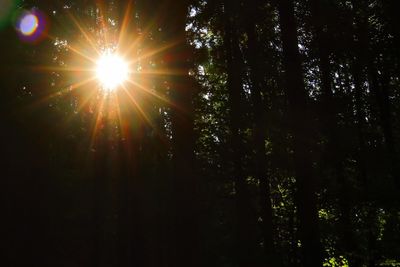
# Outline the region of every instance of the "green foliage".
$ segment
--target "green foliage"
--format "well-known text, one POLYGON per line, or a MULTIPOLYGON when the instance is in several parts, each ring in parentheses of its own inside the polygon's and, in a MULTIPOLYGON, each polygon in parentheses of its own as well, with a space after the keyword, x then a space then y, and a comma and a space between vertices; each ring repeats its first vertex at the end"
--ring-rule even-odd
POLYGON ((324 267, 349 267, 348 261, 342 256, 337 256, 339 257, 333 257, 326 260, 323 264, 324 267))
POLYGON ((395 260, 386 259, 386 260, 383 261, 385 262, 380 263, 379 266, 385 266, 396 267, 400 266, 400 262, 399 262, 395 260))

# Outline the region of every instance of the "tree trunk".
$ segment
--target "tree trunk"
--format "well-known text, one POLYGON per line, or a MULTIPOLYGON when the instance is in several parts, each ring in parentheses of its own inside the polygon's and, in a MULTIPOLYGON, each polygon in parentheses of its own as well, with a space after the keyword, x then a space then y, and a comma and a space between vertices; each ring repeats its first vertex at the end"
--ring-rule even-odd
POLYGON ((382 70, 382 75, 379 75, 377 66, 380 62, 376 62, 373 48, 371 48, 368 23, 364 17, 359 18, 355 18, 357 28, 356 35, 359 42, 359 47, 362 54, 360 55, 365 57, 364 63, 366 66, 369 86, 374 96, 378 111, 378 115, 382 129, 386 149, 390 168, 390 174, 395 184, 400 187, 399 169, 396 158, 396 147, 397 145, 395 141, 392 120, 391 104, 388 91, 389 81, 389 75, 385 69, 382 70))
POLYGON ((400 31, 398 25, 400 25, 400 18, 398 14, 398 1, 396 0, 382 0, 383 4, 384 7, 387 12, 385 12, 387 16, 387 18, 386 18, 389 23, 389 29, 394 38, 393 39, 393 49, 392 51, 396 57, 397 69, 397 77, 399 77, 400 73, 400 50, 398 49, 400 46, 400 31))
POLYGON ((110 264, 112 260, 110 249, 110 230, 107 226, 110 215, 110 193, 109 189, 110 185, 111 172, 110 168, 111 154, 109 142, 110 132, 109 117, 109 103, 110 99, 107 95, 104 100, 104 104, 97 112, 101 113, 100 124, 102 128, 96 135, 93 167, 94 205, 93 223, 94 237, 94 245, 93 266, 98 267, 106 266, 110 264))
POLYGON ((268 266, 277 266, 277 254, 274 247, 273 220, 273 215, 270 188, 270 179, 268 173, 268 165, 265 146, 266 136, 265 123, 266 125, 265 110, 261 93, 263 84, 263 64, 262 59, 258 54, 263 50, 257 38, 256 31, 256 24, 255 19, 258 13, 254 10, 257 8, 253 2, 247 7, 248 11, 247 16, 246 31, 248 39, 248 57, 250 69, 251 91, 254 124, 253 135, 253 139, 255 155, 255 176, 260 185, 260 201, 264 247, 265 252, 267 259, 268 266))
POLYGON ((302 258, 303 266, 312 267, 318 267, 322 266, 322 253, 319 234, 316 188, 316 184, 314 179, 310 157, 310 145, 309 134, 310 124, 307 103, 307 94, 303 78, 301 62, 298 47, 297 32, 294 11, 294 5, 292 0, 282 0, 278 2, 278 8, 280 19, 281 34, 283 49, 283 65, 286 76, 286 93, 288 97, 289 107, 289 114, 293 137, 293 153, 297 192, 295 197, 297 204, 299 220, 299 234, 301 242, 302 258))
POLYGON ((310 7, 315 37, 315 44, 317 49, 319 60, 321 82, 322 100, 320 111, 323 131, 327 138, 326 159, 328 163, 333 169, 337 180, 340 187, 339 192, 339 203, 340 213, 339 230, 341 243, 339 246, 345 255, 351 255, 354 251, 353 234, 351 230, 350 197, 348 181, 345 176, 342 162, 344 157, 344 149, 341 144, 344 143, 339 139, 338 127, 337 108, 334 102, 334 97, 332 87, 333 83, 331 71, 330 56, 330 52, 329 45, 327 41, 327 26, 323 19, 324 15, 321 0, 310 0, 310 7))
POLYGON ((198 190, 199 183, 195 170, 195 162, 194 147, 195 145, 193 125, 193 99, 196 86, 193 80, 189 75, 189 71, 191 67, 191 49, 186 41, 186 35, 185 28, 189 2, 185 0, 167 0, 166 5, 171 12, 167 12, 165 21, 166 41, 169 43, 178 43, 167 52, 170 59, 167 66, 170 71, 185 74, 178 76, 172 76, 169 78, 171 99, 174 105, 171 109, 172 132, 173 136, 172 145, 172 152, 173 156, 172 160, 173 200, 173 223, 174 243, 173 262, 170 266, 182 267, 191 266, 195 267, 200 265, 199 222, 199 216, 198 211, 199 207, 198 190))
POLYGON ((233 166, 233 173, 236 197, 236 243, 236 254, 239 266, 244 267, 251 265, 255 266, 256 241, 254 231, 255 220, 247 185, 245 174, 243 168, 244 150, 241 131, 243 120, 243 102, 242 97, 243 85, 241 53, 236 28, 233 21, 238 2, 229 0, 224 2, 224 19, 225 23, 224 28, 224 45, 226 53, 228 98, 230 127, 231 134, 230 138, 231 150, 231 159, 233 166))

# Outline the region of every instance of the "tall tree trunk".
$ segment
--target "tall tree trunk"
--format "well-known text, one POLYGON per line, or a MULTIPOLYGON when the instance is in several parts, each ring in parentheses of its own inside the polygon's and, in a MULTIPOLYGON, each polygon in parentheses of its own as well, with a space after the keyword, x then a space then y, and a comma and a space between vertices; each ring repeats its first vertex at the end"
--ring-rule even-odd
MULTIPOLYGON (((382 129, 386 149, 390 168, 390 174, 395 184, 400 187, 399 168, 396 159, 396 144, 394 136, 394 132, 392 122, 391 104, 388 91, 389 81, 389 75, 385 69, 381 70, 382 75, 379 75, 377 65, 380 63, 375 60, 376 56, 372 47, 367 18, 361 16, 356 14, 355 20, 357 29, 356 30, 356 35, 359 43, 358 47, 361 52, 360 57, 365 57, 364 63, 367 70, 368 82, 376 103, 379 115, 378 115, 382 129)), ((355 4, 355 8, 359 10, 361 8, 359 4, 355 4)))
MULTIPOLYGON (((363 83, 362 81, 364 64, 363 59, 364 61, 365 56, 362 52, 361 47, 359 41, 354 41, 354 51, 357 51, 351 64, 351 73, 353 77, 354 91, 354 103, 353 107, 355 112, 355 124, 358 140, 358 149, 357 162, 360 182, 364 185, 365 192, 368 201, 368 181, 367 158, 367 149, 365 133, 365 120, 366 116, 365 107, 363 99, 363 83)), ((361 266, 362 262, 362 259, 353 257, 352 261, 354 266, 361 266)))
POLYGON ((328 37, 327 26, 323 19, 324 13, 321 0, 310 0, 310 7, 315 37, 315 42, 319 59, 322 95, 321 108, 319 111, 321 117, 323 132, 327 137, 326 159, 328 163, 333 169, 337 180, 340 187, 339 192, 339 199, 340 215, 339 228, 341 244, 339 246, 345 255, 351 255, 355 251, 351 224, 349 185, 344 173, 344 167, 342 163, 344 155, 344 149, 338 133, 338 127, 337 108, 334 102, 334 97, 332 88, 333 84, 330 60, 330 49, 327 41, 328 37))
POLYGON ((396 0, 382 0, 384 8, 385 8, 386 12, 387 18, 386 18, 389 24, 389 30, 393 36, 393 49, 392 51, 397 58, 397 77, 400 77, 400 50, 398 49, 400 46, 400 30, 398 26, 399 24, 400 26, 400 18, 398 14, 398 1, 396 0))
POLYGON ((94 160, 92 168, 93 168, 94 204, 93 224, 94 236, 94 245, 93 266, 98 267, 106 266, 110 264, 111 258, 109 246, 110 241, 109 230, 107 227, 107 221, 109 217, 110 193, 109 189, 111 173, 110 166, 111 154, 109 142, 110 132, 109 117, 108 119, 109 111, 109 96, 105 96, 104 103, 98 112, 103 114, 99 115, 101 118, 100 124, 103 128, 97 134, 95 143, 94 160))
POLYGON ((256 251, 254 229, 252 220, 254 216, 246 181, 245 174, 243 168, 244 150, 241 131, 243 120, 243 106, 242 93, 243 89, 242 64, 241 54, 238 37, 234 23, 234 16, 239 1, 228 0, 224 2, 224 45, 226 53, 228 98, 230 127, 231 134, 230 138, 231 148, 231 158, 233 166, 233 170, 236 198, 236 243, 236 254, 239 266, 244 267, 250 265, 255 266, 256 257, 254 257, 256 251))
POLYGON ((251 96, 253 108, 253 117, 254 121, 253 138, 255 154, 255 176, 260 185, 260 201, 264 247, 267 258, 268 266, 277 266, 277 255, 274 245, 273 230, 273 215, 271 199, 269 172, 265 146, 266 134, 265 124, 266 124, 265 110, 261 93, 263 84, 263 58, 257 54, 263 50, 257 38, 256 29, 256 24, 255 19, 258 15, 256 11, 257 7, 255 4, 250 2, 247 8, 247 16, 246 31, 248 39, 248 57, 250 69, 251 89, 251 96))
POLYGON ((196 86, 194 81, 189 75, 192 60, 191 57, 192 51, 186 41, 186 34, 185 30, 187 13, 189 6, 189 1, 185 0, 166 0, 166 7, 172 12, 167 12, 165 21, 166 39, 167 43, 178 43, 168 51, 170 61, 167 63, 169 71, 183 74, 179 76, 171 76, 169 80, 171 98, 174 105, 171 112, 173 141, 172 139, 172 151, 173 155, 172 162, 172 175, 174 191, 173 202, 174 209, 173 222, 175 244, 174 261, 170 266, 182 267, 191 266, 195 267, 200 265, 201 258, 199 255, 199 224, 198 220, 199 216, 198 211, 199 207, 198 190, 199 183, 195 170, 194 140, 193 101, 196 86))
MULTIPOLYGON (((397 162, 396 145, 392 122, 391 105, 389 97, 388 88, 390 81, 389 74, 385 68, 381 70, 381 75, 379 74, 377 66, 380 61, 376 62, 375 58, 377 58, 376 53, 372 47, 372 42, 370 34, 368 18, 354 12, 355 27, 356 45, 359 64, 366 69, 367 80, 377 106, 378 115, 383 134, 384 142, 388 159, 389 173, 395 185, 400 189, 400 169, 397 162)), ((368 221, 369 225, 368 238, 369 259, 368 264, 370 267, 376 265, 377 256, 376 249, 377 237, 374 232, 375 222, 377 215, 377 210, 376 205, 373 201, 371 207, 368 207, 368 221)), ((389 209, 390 220, 398 221, 398 217, 395 209, 389 209)), ((353 0, 354 10, 362 10, 363 6, 353 0)), ((396 33, 395 40, 399 44, 398 31, 396 33)), ((368 188, 368 182, 364 185, 368 188)), ((397 20, 399 18, 391 18, 397 20)))
POLYGON ((137 223, 138 219, 141 216, 137 192, 142 189, 137 187, 138 175, 138 162, 140 150, 140 143, 143 138, 141 129, 142 123, 139 116, 131 110, 131 103, 124 92, 118 92, 123 94, 118 97, 119 107, 121 111, 121 139, 118 145, 118 164, 119 169, 118 178, 118 213, 117 236, 117 266, 122 267, 134 265, 145 265, 142 259, 143 249, 142 239, 138 238, 138 232, 142 232, 137 223), (133 125, 131 121, 140 122, 133 125))
POLYGON ((389 79, 387 74, 384 69, 382 72, 383 73, 380 78, 375 63, 372 58, 369 58, 367 67, 369 84, 372 91, 378 108, 379 118, 382 129, 383 137, 390 168, 390 174, 392 177, 394 183, 400 188, 400 171, 397 162, 397 145, 394 136, 394 132, 392 123, 391 104, 388 93, 389 79))
POLYGON ((293 135, 293 148, 294 164, 296 180, 296 198, 299 220, 299 234, 301 242, 302 256, 303 266, 312 267, 322 266, 322 253, 320 241, 318 219, 316 188, 316 184, 312 169, 312 163, 310 159, 310 143, 309 136, 310 124, 307 103, 307 94, 303 78, 301 62, 298 47, 297 32, 294 11, 294 4, 292 0, 282 0, 278 2, 278 8, 280 19, 281 36, 283 48, 283 65, 286 76, 286 93, 288 97, 290 121, 293 135))

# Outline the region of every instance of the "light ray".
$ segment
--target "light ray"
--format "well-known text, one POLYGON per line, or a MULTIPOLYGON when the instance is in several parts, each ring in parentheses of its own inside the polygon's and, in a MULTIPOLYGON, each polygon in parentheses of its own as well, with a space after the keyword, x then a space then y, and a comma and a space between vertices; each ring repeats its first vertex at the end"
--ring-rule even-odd
POLYGON ((155 97, 172 106, 176 106, 167 98, 162 96, 140 84, 132 80, 128 79, 127 81, 141 90, 155 97))
POLYGON ((116 105, 116 110, 118 122, 118 124, 120 128, 120 132, 122 139, 125 139, 126 135, 125 137, 123 122, 121 111, 121 107, 120 105, 118 96, 115 97, 116 105))
MULTIPOLYGON (((95 63, 95 59, 87 55, 83 52, 79 51, 79 49, 68 43, 66 46, 66 48, 70 50, 80 56, 90 61, 90 62, 95 63)), ((57 38, 56 38, 49 34, 47 34, 47 37, 51 39, 53 42, 57 41, 57 38)))
POLYGON ((101 54, 97 47, 93 41, 89 36, 88 34, 82 27, 77 20, 72 14, 71 12, 67 12, 67 13, 71 19, 78 28, 81 33, 82 33, 85 38, 89 43, 94 51, 99 55, 101 54))
POLYGON ((30 68, 37 71, 49 71, 68 72, 94 72, 95 70, 94 68, 90 68, 74 67, 66 67, 48 66, 34 66, 30 68))
POLYGON ((77 49, 70 45, 66 46, 72 51, 86 59, 92 62, 93 63, 95 63, 95 59, 92 58, 86 55, 82 52, 81 52, 77 49))
MULTIPOLYGON (((131 61, 131 62, 129 63, 134 64, 141 60, 146 59, 152 56, 156 55, 177 45, 180 42, 172 42, 170 43, 153 50, 151 50, 145 54, 141 55, 136 59, 131 61)), ((125 53, 128 54, 128 53, 129 52, 125 53)))
POLYGON ((126 31, 127 31, 128 25, 130 23, 132 16, 133 10, 132 6, 133 4, 133 0, 130 0, 127 5, 126 8, 126 9, 121 26, 120 31, 120 33, 118 39, 118 44, 121 44, 123 41, 124 40, 126 31))
POLYGON ((173 70, 163 69, 160 69, 156 70, 145 70, 140 71, 140 74, 143 75, 159 75, 176 76, 182 76, 187 75, 187 72, 186 72, 182 70, 173 70))
MULTIPOLYGON (((97 113, 95 123, 91 131, 92 133, 90 140, 90 147, 93 147, 96 139, 96 136, 99 130, 99 126, 104 115, 104 107, 106 100, 107 97, 103 97, 102 96, 101 101, 99 104, 99 108, 96 113, 97 113)), ((108 119, 107 117, 106 119, 108 119)))
POLYGON ((104 40, 103 40, 105 44, 109 43, 109 40, 107 32, 108 28, 106 22, 104 18, 105 18, 105 14, 103 10, 104 10, 104 5, 105 5, 104 1, 98 0, 96 2, 96 7, 97 5, 100 15, 100 20, 101 26, 103 30, 103 36, 104 40))
POLYGON ((95 90, 91 90, 91 92, 86 94, 81 98, 78 100, 80 100, 76 111, 78 113, 82 111, 84 107, 86 107, 90 100, 93 99, 93 98, 96 93, 96 91, 95 90))
POLYGON ((54 97, 55 97, 64 93, 66 93, 73 90, 76 90, 94 81, 95 80, 94 76, 89 78, 82 81, 71 85, 66 87, 65 88, 52 93, 48 95, 43 97, 37 101, 31 104, 29 107, 30 108, 36 107, 42 105, 47 102, 54 97))
POLYGON ((137 109, 141 115, 149 125, 153 128, 154 128, 154 126, 152 122, 148 116, 146 114, 139 104, 127 89, 124 85, 123 87, 124 91, 128 97, 129 99, 134 105, 137 109))

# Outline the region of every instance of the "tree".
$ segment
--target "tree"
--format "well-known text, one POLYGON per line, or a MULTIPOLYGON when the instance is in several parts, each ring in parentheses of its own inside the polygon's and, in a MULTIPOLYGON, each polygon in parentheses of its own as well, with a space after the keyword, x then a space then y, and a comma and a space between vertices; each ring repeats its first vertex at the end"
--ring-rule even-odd
POLYGON ((307 104, 307 94, 305 88, 302 72, 302 68, 299 54, 293 1, 289 0, 284 0, 278 2, 278 7, 280 19, 280 26, 282 34, 283 58, 283 62, 286 78, 286 93, 288 98, 289 108, 289 116, 292 129, 293 139, 293 157, 296 180, 296 198, 299 220, 299 232, 302 249, 302 258, 304 266, 321 266, 322 256, 322 250, 320 246, 317 208, 316 185, 314 179, 310 157, 309 131, 310 123, 307 104))

